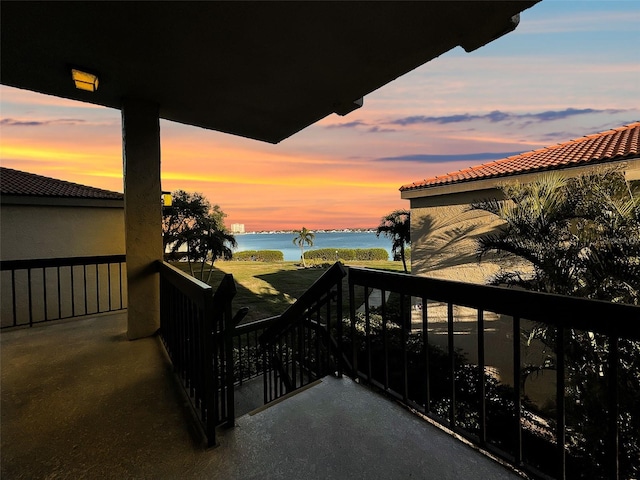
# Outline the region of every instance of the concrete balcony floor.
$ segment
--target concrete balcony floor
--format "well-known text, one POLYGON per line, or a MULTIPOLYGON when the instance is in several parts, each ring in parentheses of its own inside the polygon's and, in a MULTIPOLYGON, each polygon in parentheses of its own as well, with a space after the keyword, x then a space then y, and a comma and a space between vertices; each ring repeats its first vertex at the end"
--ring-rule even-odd
POLYGON ((34 328, 1 333, 1 379, 2 395, 1 428, 1 478, 8 479, 152 478, 157 479, 191 478, 234 479, 516 479, 520 476, 415 416, 393 402, 347 379, 325 378, 316 385, 274 405, 238 418, 234 429, 220 431, 218 448, 203 450, 190 429, 192 421, 157 338, 149 338, 131 342, 125 339, 126 314, 115 314, 34 328))

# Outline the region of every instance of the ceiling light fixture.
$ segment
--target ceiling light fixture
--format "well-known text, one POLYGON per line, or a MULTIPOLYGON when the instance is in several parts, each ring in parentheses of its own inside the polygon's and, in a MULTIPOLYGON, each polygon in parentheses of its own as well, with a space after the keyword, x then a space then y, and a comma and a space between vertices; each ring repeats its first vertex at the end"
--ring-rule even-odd
POLYGON ((73 80, 76 88, 87 91, 94 92, 98 89, 98 79, 97 75, 80 70, 75 68, 71 70, 73 80))

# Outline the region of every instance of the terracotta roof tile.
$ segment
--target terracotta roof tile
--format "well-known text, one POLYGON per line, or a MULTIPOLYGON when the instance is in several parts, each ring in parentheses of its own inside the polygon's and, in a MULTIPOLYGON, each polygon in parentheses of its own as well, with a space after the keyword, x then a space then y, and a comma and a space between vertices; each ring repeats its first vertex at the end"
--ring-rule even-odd
POLYGON ((594 164, 637 157, 639 153, 640 135, 640 121, 629 125, 575 139, 567 142, 495 161, 405 185, 400 188, 401 191, 434 187, 483 179, 503 177, 518 174, 558 169, 580 165, 594 164))
POLYGON ((0 167, 0 193, 4 195, 52 197, 67 198, 100 199, 124 199, 124 194, 96 188, 60 180, 3 167, 0 167))

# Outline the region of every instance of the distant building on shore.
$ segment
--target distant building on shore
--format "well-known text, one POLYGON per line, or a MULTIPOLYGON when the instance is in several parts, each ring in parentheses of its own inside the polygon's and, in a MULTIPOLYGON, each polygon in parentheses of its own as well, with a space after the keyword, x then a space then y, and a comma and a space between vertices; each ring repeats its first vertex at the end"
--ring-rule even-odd
POLYGON ((245 225, 243 224, 235 223, 231 225, 231 232, 234 233, 245 233, 245 225))

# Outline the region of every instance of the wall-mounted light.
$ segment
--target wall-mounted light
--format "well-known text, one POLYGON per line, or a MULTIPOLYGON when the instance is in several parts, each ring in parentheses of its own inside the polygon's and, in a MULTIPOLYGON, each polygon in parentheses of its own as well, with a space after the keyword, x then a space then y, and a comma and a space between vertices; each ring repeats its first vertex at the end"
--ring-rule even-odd
POLYGON ((163 190, 161 198, 161 202, 163 207, 171 207, 172 205, 172 197, 170 192, 164 191, 163 190))
POLYGON ((87 91, 94 92, 98 89, 98 79, 97 75, 90 73, 77 69, 72 69, 71 71, 73 80, 76 88, 87 91))

